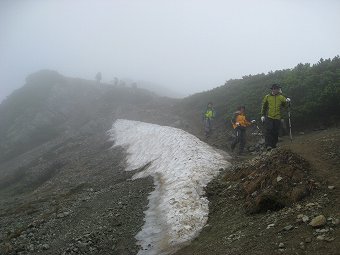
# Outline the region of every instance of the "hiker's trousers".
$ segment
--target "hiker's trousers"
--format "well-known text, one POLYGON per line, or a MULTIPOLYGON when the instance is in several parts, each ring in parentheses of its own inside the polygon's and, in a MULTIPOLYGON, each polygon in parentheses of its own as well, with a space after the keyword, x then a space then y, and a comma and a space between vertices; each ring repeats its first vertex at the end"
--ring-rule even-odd
POLYGON ((212 124, 213 120, 209 118, 205 118, 204 120, 204 124, 205 134, 206 135, 210 134, 212 130, 212 124))
POLYGON ((232 150, 234 150, 235 146, 239 143, 239 151, 241 154, 244 150, 244 149, 246 142, 246 128, 240 126, 235 128, 235 136, 234 140, 231 145, 232 150))
POLYGON ((281 124, 281 121, 277 119, 272 119, 268 117, 265 120, 265 143, 266 147, 271 146, 269 147, 275 148, 278 141, 279 132, 281 124))

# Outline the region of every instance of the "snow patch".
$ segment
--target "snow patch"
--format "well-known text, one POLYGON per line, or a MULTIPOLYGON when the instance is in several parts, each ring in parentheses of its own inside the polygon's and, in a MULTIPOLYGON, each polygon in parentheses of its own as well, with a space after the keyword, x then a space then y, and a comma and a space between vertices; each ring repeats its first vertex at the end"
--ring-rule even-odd
POLYGON ((230 157, 225 153, 215 149, 200 140, 196 137, 180 129, 135 121, 120 120, 115 121, 109 133, 116 146, 124 146, 128 152, 127 161, 128 165, 127 170, 134 170, 150 164, 146 169, 134 175, 134 179, 150 176, 154 177, 155 189, 149 196, 148 209, 145 213, 145 223, 142 230, 135 236, 142 248, 138 255, 168 254, 177 250, 180 245, 193 239, 206 224, 208 215, 208 201, 204 196, 204 188, 218 173, 220 168, 228 167, 230 163, 226 160, 230 157))

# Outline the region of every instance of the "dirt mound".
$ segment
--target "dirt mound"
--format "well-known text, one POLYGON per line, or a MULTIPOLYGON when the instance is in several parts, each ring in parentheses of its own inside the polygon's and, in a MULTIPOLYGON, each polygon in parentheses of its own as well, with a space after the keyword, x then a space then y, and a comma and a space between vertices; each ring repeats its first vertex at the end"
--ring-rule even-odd
POLYGON ((317 187, 317 183, 310 177, 310 164, 298 155, 286 149, 276 149, 254 158, 246 163, 238 163, 230 172, 225 175, 226 181, 239 181, 241 189, 244 192, 246 212, 251 214, 269 211, 277 211, 298 201, 309 195, 311 191, 317 187))

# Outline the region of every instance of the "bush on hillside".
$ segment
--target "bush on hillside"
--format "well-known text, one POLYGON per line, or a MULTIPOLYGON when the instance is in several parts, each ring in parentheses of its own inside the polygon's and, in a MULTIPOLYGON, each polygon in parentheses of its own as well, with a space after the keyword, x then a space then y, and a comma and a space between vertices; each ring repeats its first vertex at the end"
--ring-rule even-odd
POLYGON ((225 85, 216 88, 206 92, 199 93, 184 99, 181 105, 192 114, 197 114, 205 108, 207 102, 212 101, 215 105, 218 116, 218 121, 224 121, 231 118, 233 112, 241 105, 245 105, 248 117, 260 119, 261 104, 263 97, 270 92, 270 86, 274 83, 278 83, 282 86, 283 94, 292 99, 291 111, 293 127, 300 128, 312 127, 323 125, 328 126, 340 122, 340 115, 338 112, 340 108, 340 57, 337 56, 332 59, 322 59, 317 63, 313 65, 308 64, 299 64, 292 69, 280 70, 266 74, 249 75, 242 78, 227 81, 225 85))

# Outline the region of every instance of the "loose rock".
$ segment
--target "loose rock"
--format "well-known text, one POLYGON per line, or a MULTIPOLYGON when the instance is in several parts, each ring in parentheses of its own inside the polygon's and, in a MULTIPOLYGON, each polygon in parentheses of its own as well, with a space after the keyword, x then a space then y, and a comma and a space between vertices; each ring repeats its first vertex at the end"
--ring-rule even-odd
POLYGON ((320 215, 316 217, 312 219, 312 220, 309 225, 311 225, 313 227, 320 227, 326 224, 326 219, 324 215, 320 215))

